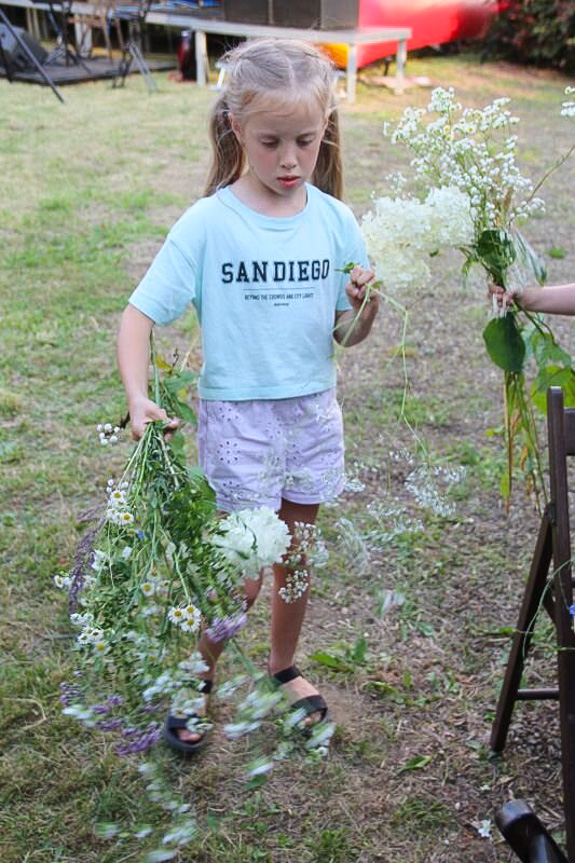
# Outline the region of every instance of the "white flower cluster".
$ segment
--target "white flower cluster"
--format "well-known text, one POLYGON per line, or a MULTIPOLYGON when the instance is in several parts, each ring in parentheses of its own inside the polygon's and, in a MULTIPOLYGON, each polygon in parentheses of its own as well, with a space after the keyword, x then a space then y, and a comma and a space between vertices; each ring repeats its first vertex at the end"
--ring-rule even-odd
POLYGON ((119 438, 118 436, 121 431, 120 426, 112 426, 111 423, 99 424, 95 427, 99 435, 100 444, 104 446, 118 442, 119 438))
POLYGON ((302 555, 305 555, 305 560, 308 566, 312 566, 320 568, 326 565, 329 559, 329 553, 319 528, 314 524, 303 522, 295 522, 294 527, 293 541, 294 551, 290 556, 289 565, 293 560, 295 568, 302 560, 302 555))
POLYGON ((370 554, 366 543, 362 535, 351 520, 342 516, 336 523, 338 531, 338 543, 347 561, 353 565, 355 571, 359 576, 368 570, 370 562, 370 554))
POLYGON ((287 604, 293 603, 299 600, 305 593, 309 586, 309 573, 304 569, 290 571, 286 574, 285 585, 278 589, 278 594, 283 601, 287 604))
POLYGON ((405 290, 426 285, 432 276, 429 265, 430 255, 448 247, 465 247, 473 242, 475 235, 469 196, 457 188, 446 186, 432 189, 423 202, 413 198, 395 198, 383 197, 376 200, 374 210, 367 213, 363 218, 361 228, 370 258, 384 287, 388 290, 405 290))
MULTIPOLYGON (((565 117, 571 118, 575 117, 575 101, 569 100, 562 103, 562 106, 560 114, 565 117)), ((572 96, 575 92, 575 87, 569 86, 565 88, 565 95, 572 96)))
POLYGON ((218 532, 211 536, 210 542, 219 549, 227 561, 243 574, 244 578, 257 578, 259 570, 276 562, 280 562, 289 547, 291 537, 286 525, 271 508, 262 507, 255 509, 243 509, 230 514, 218 524, 218 532))
POLYGON ((116 488, 113 480, 109 480, 107 486, 108 500, 106 514, 106 519, 115 525, 130 528, 134 522, 134 516, 129 512, 126 494, 130 483, 122 482, 116 488))
POLYGON ((60 589, 66 589, 70 587, 71 581, 70 577, 64 573, 60 572, 54 576, 54 582, 56 586, 60 589))
POLYGON ((155 679, 148 678, 146 688, 143 693, 144 701, 150 702, 158 698, 169 696, 184 690, 189 698, 190 686, 190 680, 208 671, 208 666, 198 652, 194 652, 191 656, 179 663, 177 669, 165 671, 155 679))
POLYGON ((507 227, 518 218, 527 218, 544 210, 543 200, 533 197, 533 184, 529 179, 522 176, 515 162, 516 158, 517 136, 511 133, 511 128, 520 121, 507 110, 509 99, 500 97, 482 109, 466 108, 456 101, 453 89, 438 88, 433 91, 429 105, 424 109, 407 108, 392 135, 392 143, 404 143, 413 153, 412 165, 417 180, 431 181, 436 186, 456 186, 469 197, 477 236, 485 229, 507 227))
POLYGON ((96 652, 104 652, 106 648, 106 644, 103 630, 90 624, 86 625, 76 639, 80 646, 93 645, 96 652))
POLYGON ((424 526, 421 520, 410 516, 405 508, 380 501, 373 501, 367 505, 367 512, 377 522, 377 527, 365 533, 365 539, 371 549, 380 549, 391 543, 396 537, 424 531, 424 526))
POLYGON ((199 630, 202 617, 199 609, 190 603, 186 606, 171 607, 168 612, 168 617, 171 622, 180 627, 181 631, 194 633, 199 630))
POLYGON ((462 481, 466 472, 465 467, 447 468, 441 466, 431 467, 422 465, 409 473, 405 482, 406 488, 412 493, 418 504, 430 510, 440 517, 447 518, 454 516, 456 509, 455 504, 446 498, 446 492, 454 485, 462 481))
POLYGON ((238 707, 240 717, 239 721, 224 726, 224 731, 228 739, 234 740, 259 728, 262 722, 273 710, 276 706, 282 702, 284 697, 279 691, 269 692, 256 688, 245 697, 238 707))

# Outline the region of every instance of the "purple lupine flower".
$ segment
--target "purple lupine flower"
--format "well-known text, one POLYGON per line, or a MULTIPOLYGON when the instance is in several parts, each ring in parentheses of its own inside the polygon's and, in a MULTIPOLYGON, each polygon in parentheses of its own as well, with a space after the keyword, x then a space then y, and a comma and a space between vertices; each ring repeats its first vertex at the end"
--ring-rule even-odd
POLYGON ((104 732, 110 732, 117 731, 121 730, 123 723, 122 719, 116 718, 114 719, 105 719, 99 720, 95 723, 95 727, 104 732))
POLYGON ((82 692, 80 688, 68 683, 64 682, 60 684, 61 695, 59 699, 61 704, 67 706, 81 698, 82 692))
POLYGON ((133 738, 130 743, 124 744, 118 744, 115 748, 115 752, 121 756, 139 753, 145 751, 155 745, 162 736, 162 729, 160 725, 156 724, 150 724, 146 729, 142 730, 135 729, 139 732, 133 738))
POLYGON ((211 625, 206 631, 208 638, 216 642, 229 639, 238 633, 243 627, 247 620, 247 615, 242 612, 223 619, 219 618, 215 618, 211 625))

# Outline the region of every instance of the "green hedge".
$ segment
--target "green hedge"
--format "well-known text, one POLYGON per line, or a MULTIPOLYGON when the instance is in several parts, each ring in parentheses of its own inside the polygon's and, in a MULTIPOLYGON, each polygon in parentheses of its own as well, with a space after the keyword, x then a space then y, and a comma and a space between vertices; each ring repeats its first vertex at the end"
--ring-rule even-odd
POLYGON ((575 0, 504 0, 500 4, 500 12, 494 19, 485 43, 485 56, 504 58, 520 63, 559 68, 566 72, 575 71, 575 0))

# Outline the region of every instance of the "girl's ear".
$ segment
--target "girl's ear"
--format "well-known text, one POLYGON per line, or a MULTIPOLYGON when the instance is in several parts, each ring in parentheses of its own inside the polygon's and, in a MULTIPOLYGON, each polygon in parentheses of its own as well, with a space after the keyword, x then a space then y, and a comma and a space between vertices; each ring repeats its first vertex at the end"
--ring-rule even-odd
POLYGON ((241 128, 234 115, 229 111, 229 118, 232 130, 239 143, 242 144, 242 137, 241 128))

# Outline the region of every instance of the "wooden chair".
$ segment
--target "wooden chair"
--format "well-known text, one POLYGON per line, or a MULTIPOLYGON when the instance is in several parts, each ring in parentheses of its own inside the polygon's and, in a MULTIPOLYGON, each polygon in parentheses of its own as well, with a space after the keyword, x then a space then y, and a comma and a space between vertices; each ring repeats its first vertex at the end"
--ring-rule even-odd
POLYGON ((75 27, 78 52, 85 56, 91 54, 92 46, 93 30, 101 30, 109 60, 113 61, 111 40, 110 35, 113 26, 114 27, 119 48, 124 52, 124 43, 120 21, 116 16, 116 10, 117 0, 90 0, 90 12, 82 13, 76 12, 69 20, 75 27))
POLYGON ((568 860, 575 863, 575 646, 574 615, 568 492, 567 459, 575 454, 575 408, 564 409, 562 388, 552 386, 547 396, 550 499, 543 515, 504 680, 492 729, 491 748, 496 754, 503 751, 516 700, 558 699, 562 760, 563 797, 568 860), (557 648, 557 686, 547 689, 520 689, 523 668, 530 645, 537 613, 542 605, 554 624, 557 648), (550 573, 551 560, 554 567, 550 573))
POLYGON ((512 800, 505 804, 496 815, 495 820, 498 827, 508 844, 523 863, 569 863, 548 832, 527 804, 521 800, 512 800))

